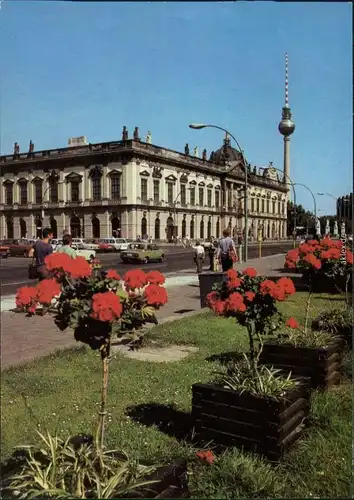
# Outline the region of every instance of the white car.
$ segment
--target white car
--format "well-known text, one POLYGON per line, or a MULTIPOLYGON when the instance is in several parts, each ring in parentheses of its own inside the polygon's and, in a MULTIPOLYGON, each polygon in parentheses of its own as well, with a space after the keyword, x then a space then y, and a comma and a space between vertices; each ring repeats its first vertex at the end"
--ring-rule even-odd
MULTIPOLYGON (((76 246, 72 245, 72 248, 76 250, 76 253, 77 257, 83 257, 88 261, 92 260, 96 257, 96 253, 95 250, 92 250, 84 249, 81 244, 78 244, 74 245, 76 246)), ((61 245, 57 245, 56 249, 53 251, 55 252, 61 245)))
POLYGON ((50 243, 53 249, 53 251, 55 251, 57 247, 63 244, 63 241, 59 239, 52 239, 50 243))
POLYGON ((72 247, 74 248, 80 245, 80 249, 90 250, 94 250, 95 251, 99 249, 99 245, 92 242, 92 240, 88 240, 81 238, 73 238, 72 241, 72 247))
POLYGON ((118 251, 123 251, 128 249, 128 246, 133 240, 122 238, 118 238, 110 237, 112 238, 107 238, 101 239, 102 243, 105 243, 114 246, 115 250, 118 251))

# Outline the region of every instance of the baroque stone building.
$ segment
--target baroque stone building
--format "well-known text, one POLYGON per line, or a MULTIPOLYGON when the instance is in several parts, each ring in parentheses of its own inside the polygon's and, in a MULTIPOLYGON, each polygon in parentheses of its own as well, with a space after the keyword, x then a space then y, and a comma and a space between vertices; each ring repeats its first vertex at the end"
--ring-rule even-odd
MULTIPOLYGON (((135 239, 138 235, 151 237, 156 240, 171 240, 174 235, 195 239, 221 236, 224 227, 229 226, 234 233, 244 231, 244 186, 245 176, 241 153, 231 146, 229 138, 225 138, 223 146, 208 158, 205 149, 200 159, 196 148, 191 155, 187 144, 183 153, 152 145, 150 132, 144 143, 139 137, 139 131, 135 129, 133 139, 129 139, 125 126, 121 141, 95 144, 88 144, 85 138, 69 142, 69 147, 36 152, 31 141, 28 153, 20 153, 19 146, 15 144, 13 154, 0 157, 0 238, 14 238, 39 236, 43 227, 51 226, 56 237, 60 237, 67 231, 73 235, 88 238, 119 236, 135 239)), ((258 169, 248 165, 248 232, 250 239, 254 240, 260 235, 270 239, 285 238, 287 233, 286 209, 288 192, 286 184, 272 168, 258 169)))

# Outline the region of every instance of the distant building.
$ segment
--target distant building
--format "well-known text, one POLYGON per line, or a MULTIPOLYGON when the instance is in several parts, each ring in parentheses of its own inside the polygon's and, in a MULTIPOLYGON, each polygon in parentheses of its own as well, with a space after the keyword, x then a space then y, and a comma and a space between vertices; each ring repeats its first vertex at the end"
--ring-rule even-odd
MULTIPOLYGON (((229 226, 234 234, 245 230, 244 209, 244 171, 241 152, 231 146, 229 138, 225 138, 223 146, 207 158, 205 149, 200 159, 196 147, 192 157, 188 148, 182 153, 140 141, 137 128, 134 132, 134 139, 128 139, 125 127, 121 141, 89 144, 85 137, 69 139, 69 147, 35 152, 32 141, 28 153, 20 153, 17 142, 13 154, 0 157, 0 237, 15 238, 40 235, 43 227, 50 226, 58 238, 68 231, 74 236, 93 238, 120 236, 134 239, 138 236, 150 236, 156 240, 171 240, 174 236, 189 237, 190 239, 220 237, 224 228, 229 226), (234 170, 227 174, 231 166, 234 170)), ((288 187, 271 166, 261 170, 248 166, 248 234, 253 241, 260 235, 270 239, 285 238, 287 234, 287 216, 286 212, 288 187)))
POLYGON ((345 222, 347 233, 353 233, 353 193, 337 198, 337 217, 340 223, 345 222))

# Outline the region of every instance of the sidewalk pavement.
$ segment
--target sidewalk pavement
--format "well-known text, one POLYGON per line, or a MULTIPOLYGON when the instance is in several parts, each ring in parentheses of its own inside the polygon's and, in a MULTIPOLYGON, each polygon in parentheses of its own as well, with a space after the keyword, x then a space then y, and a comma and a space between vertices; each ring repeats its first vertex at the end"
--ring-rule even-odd
MULTIPOLYGON (((81 345, 74 340, 73 332, 69 330, 62 332, 55 326, 53 320, 49 315, 43 317, 39 316, 27 317, 23 314, 12 312, 1 312, 1 371, 13 365, 18 365, 52 353, 56 350, 81 345)), ((167 285, 169 302, 157 312, 157 319, 161 322, 172 321, 201 311, 200 304, 198 276, 191 270, 184 275, 175 278, 174 285, 167 285)), ((248 265, 237 263, 236 269, 241 270, 247 267, 254 267, 260 275, 275 276, 284 276, 283 270, 284 264, 284 255, 280 254, 252 260, 248 265)))

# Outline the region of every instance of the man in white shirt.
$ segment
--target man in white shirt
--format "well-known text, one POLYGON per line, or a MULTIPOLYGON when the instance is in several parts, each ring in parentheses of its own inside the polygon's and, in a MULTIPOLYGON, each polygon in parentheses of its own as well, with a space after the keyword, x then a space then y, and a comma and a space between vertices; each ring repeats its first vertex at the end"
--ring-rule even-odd
POLYGON ((194 260, 196 264, 197 269, 197 273, 200 274, 201 273, 203 269, 203 265, 205 257, 205 252, 204 248, 201 244, 200 241, 196 241, 196 243, 194 247, 193 248, 195 252, 195 255, 194 260))

